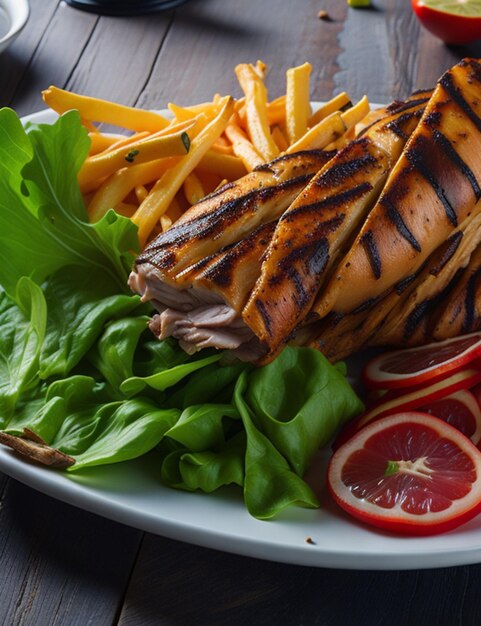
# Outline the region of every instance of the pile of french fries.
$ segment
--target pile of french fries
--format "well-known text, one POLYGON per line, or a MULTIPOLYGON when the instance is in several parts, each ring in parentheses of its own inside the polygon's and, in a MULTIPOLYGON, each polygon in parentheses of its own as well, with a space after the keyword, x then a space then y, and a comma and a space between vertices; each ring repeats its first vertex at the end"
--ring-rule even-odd
POLYGON ((185 107, 169 103, 170 119, 158 113, 72 93, 52 86, 42 93, 45 103, 59 115, 71 109, 78 110, 91 140, 90 150, 79 174, 79 183, 87 205, 90 221, 97 221, 111 208, 137 223, 141 245, 168 228, 192 205, 222 185, 239 178, 259 166, 283 154, 302 150, 340 148, 353 137, 355 126, 369 113, 370 107, 366 96, 353 106, 347 93, 340 93, 313 113, 309 95, 311 65, 307 63, 286 70, 286 94, 270 101, 265 83, 266 65, 259 61, 255 64, 238 64, 235 71, 244 96, 236 101, 230 96, 215 95, 212 101, 185 107), (128 137, 100 132, 97 124, 111 124, 132 132, 128 137))

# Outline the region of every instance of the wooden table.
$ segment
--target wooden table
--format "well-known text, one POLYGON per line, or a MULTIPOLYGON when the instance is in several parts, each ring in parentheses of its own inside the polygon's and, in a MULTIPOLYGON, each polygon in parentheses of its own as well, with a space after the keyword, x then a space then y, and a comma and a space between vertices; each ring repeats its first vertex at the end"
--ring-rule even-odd
MULTIPOLYGON (((475 625, 481 623, 481 565, 408 572, 365 572, 298 567, 235 556, 146 534, 61 503, 0 475, 0 623, 6 625, 165 624, 306 624, 475 625)), ((237 62, 263 60, 270 66, 268 82, 273 97, 283 92, 285 69, 308 60, 313 64, 312 99, 323 100, 344 89, 355 99, 366 93, 374 103, 408 95, 414 89, 431 86, 443 71, 466 55, 481 56, 481 45, 449 49, 418 26, 407 0, 377 0, 371 10, 349 10, 344 0, 196 0, 173 12, 136 18, 100 17, 72 9, 57 0, 31 0, 31 19, 14 45, 0 57, 0 105, 10 105, 23 115, 43 108, 39 91, 51 84, 133 105, 158 108, 170 101, 186 104, 211 98, 213 92, 240 94, 232 68, 237 62), (330 21, 318 20, 317 13, 322 7, 328 11, 330 21)))

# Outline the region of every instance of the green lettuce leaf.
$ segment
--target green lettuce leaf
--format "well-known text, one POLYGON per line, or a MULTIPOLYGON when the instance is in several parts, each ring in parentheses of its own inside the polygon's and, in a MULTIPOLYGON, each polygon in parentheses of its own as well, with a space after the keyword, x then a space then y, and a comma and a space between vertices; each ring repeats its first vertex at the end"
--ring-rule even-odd
POLYGON ((38 374, 40 352, 46 329, 46 318, 47 312, 45 300, 41 289, 27 277, 18 282, 16 293, 16 300, 21 303, 21 309, 4 292, 0 292, 0 427, 4 428, 9 422, 14 413, 19 397, 28 393, 40 385, 38 374))
POLYGON ((185 450, 176 450, 167 455, 162 462, 161 477, 163 483, 171 487, 188 491, 200 490, 206 493, 210 493, 224 486, 234 484, 242 486, 244 482, 245 432, 240 432, 230 439, 218 451, 192 452, 185 450))
POLYGON ((287 461, 266 436, 255 427, 252 412, 244 398, 248 385, 247 374, 243 373, 240 377, 236 386, 234 397, 235 404, 242 418, 247 438, 247 442, 245 458, 244 501, 250 514, 259 519, 270 519, 289 506, 299 506, 309 508, 317 508, 319 503, 311 488, 291 469, 287 461))
POLYGON ((89 148, 88 137, 77 112, 71 111, 60 117, 54 124, 33 126, 27 133, 15 113, 9 109, 1 109, 0 114, 0 203, 0 284, 14 298, 17 281, 23 276, 29 276, 39 284, 55 271, 67 265, 79 265, 87 268, 95 275, 100 272, 108 274, 119 292, 128 292, 126 280, 133 259, 132 252, 138 250, 137 230, 131 221, 110 211, 99 223, 88 224, 87 215, 77 182, 77 174, 89 148))
POLYGON ((41 353, 40 366, 40 375, 43 380, 53 376, 66 376, 88 352, 103 331, 105 323, 114 318, 123 316, 139 308, 140 298, 135 295, 119 294, 109 276, 100 271, 94 277, 85 268, 78 266, 67 266, 58 271, 47 280, 44 289, 48 312, 47 330, 41 353))
MULTIPOLYGON (((136 458, 143 455, 154 448, 161 440, 166 432, 178 418, 180 412, 175 409, 162 409, 147 398, 135 398, 120 402, 108 404, 99 407, 95 414, 98 424, 95 434, 95 440, 85 451, 76 455, 76 464, 70 467, 70 471, 76 471, 85 467, 124 461, 136 458)), ((54 446, 69 454, 68 449, 64 446, 62 441, 54 442, 54 446)))
POLYGON ((224 445, 225 439, 224 418, 229 418, 237 421, 239 417, 237 410, 230 404, 224 405, 204 404, 186 408, 181 414, 179 419, 173 427, 166 432, 166 436, 171 438, 181 444, 187 449, 194 452, 220 448, 224 445))
POLYGON ((136 376, 127 379, 121 384, 120 389, 123 393, 130 397, 138 394, 143 391, 145 387, 149 387, 158 391, 162 391, 178 383, 192 373, 204 367, 220 360, 223 354, 219 353, 203 358, 198 358, 195 360, 191 360, 187 363, 175 366, 144 377, 136 376))
POLYGON ((254 423, 264 434, 287 460, 296 473, 300 476, 304 474, 318 449, 327 443, 342 424, 362 411, 363 405, 339 368, 333 367, 319 351, 308 348, 298 348, 286 347, 278 357, 269 365, 253 370, 249 376, 245 396, 245 400, 252 412, 254 423))
POLYGON ((225 365, 222 362, 209 365, 194 373, 190 377, 188 382, 184 382, 174 389, 173 393, 169 397, 168 401, 170 405, 175 407, 186 408, 191 406, 215 402, 220 403, 225 403, 230 402, 233 394, 235 384, 238 378, 243 371, 252 369, 252 365, 245 363, 237 363, 225 365))
POLYGON ((88 376, 76 375, 53 383, 49 386, 44 403, 34 414, 30 412, 13 419, 6 431, 11 434, 21 435, 25 427, 43 439, 47 444, 75 458, 76 462, 69 470, 76 471, 84 467, 119 462, 136 458, 153 449, 179 418, 180 411, 173 409, 162 409, 147 398, 137 398, 129 400, 112 400, 114 396, 113 391, 107 383, 99 382, 88 376))
POLYGON ((94 346, 88 357, 91 362, 114 388, 118 390, 124 380, 133 376, 134 358, 142 334, 146 332, 149 317, 145 315, 140 315, 135 317, 127 317, 111 321, 106 326, 103 333, 94 346))

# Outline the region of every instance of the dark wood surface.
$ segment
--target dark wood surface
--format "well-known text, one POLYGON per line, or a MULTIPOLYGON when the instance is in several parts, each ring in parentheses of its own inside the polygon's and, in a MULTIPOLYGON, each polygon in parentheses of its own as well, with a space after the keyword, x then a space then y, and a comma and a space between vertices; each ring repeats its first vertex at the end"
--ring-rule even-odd
MULTIPOLYGON (((408 572, 366 572, 299 567, 235 556, 150 535, 109 521, 40 494, 0 474, 0 625, 135 625, 260 624, 381 625, 477 625, 481 623, 481 565, 408 572)), ((210 99, 215 92, 239 94, 233 70, 235 63, 263 59, 270 67, 268 83, 272 97, 283 93, 286 68, 309 60, 313 65, 312 99, 325 99, 344 89, 356 98, 366 93, 372 101, 383 102, 433 84, 440 73, 465 55, 481 56, 481 45, 449 49, 418 26, 407 0, 376 0, 374 9, 355 12, 342 0, 195 0, 176 11, 135 18, 100 17, 72 9, 59 0, 31 0, 31 19, 13 46, 0 56, 0 105, 10 105, 23 115, 43 108, 39 91, 51 84, 129 104, 158 108, 170 101, 186 104, 210 99), (328 10, 330 22, 316 19, 320 8, 328 10)))

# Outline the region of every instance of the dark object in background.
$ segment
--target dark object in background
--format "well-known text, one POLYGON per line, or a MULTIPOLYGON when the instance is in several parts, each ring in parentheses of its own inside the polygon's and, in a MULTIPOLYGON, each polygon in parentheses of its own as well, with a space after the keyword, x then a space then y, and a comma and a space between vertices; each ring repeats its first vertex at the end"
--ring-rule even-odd
POLYGON ((75 8, 104 15, 119 16, 131 16, 167 10, 175 8, 187 2, 189 0, 66 0, 67 4, 75 8))

